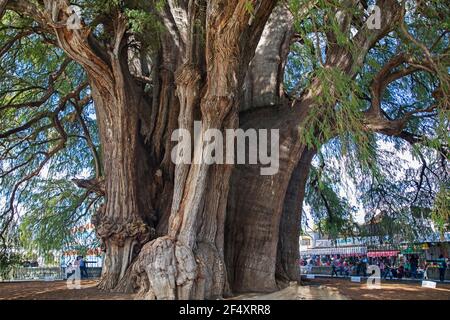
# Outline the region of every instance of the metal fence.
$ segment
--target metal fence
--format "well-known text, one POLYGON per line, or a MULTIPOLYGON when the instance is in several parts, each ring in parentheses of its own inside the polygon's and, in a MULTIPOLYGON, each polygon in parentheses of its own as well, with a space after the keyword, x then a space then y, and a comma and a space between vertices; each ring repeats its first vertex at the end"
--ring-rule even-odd
MULTIPOLYGON (((0 279, 4 281, 51 281, 62 280, 66 279, 65 268, 57 267, 16 267, 10 271, 8 276, 4 279, 0 279)), ((87 268, 88 276, 91 279, 100 277, 102 268, 95 267, 91 268, 87 268)))
POLYGON ((46 267, 18 267, 12 269, 9 275, 9 279, 5 280, 16 281, 44 280, 46 281, 63 280, 64 278, 64 269, 59 267, 52 267, 54 268, 46 267))

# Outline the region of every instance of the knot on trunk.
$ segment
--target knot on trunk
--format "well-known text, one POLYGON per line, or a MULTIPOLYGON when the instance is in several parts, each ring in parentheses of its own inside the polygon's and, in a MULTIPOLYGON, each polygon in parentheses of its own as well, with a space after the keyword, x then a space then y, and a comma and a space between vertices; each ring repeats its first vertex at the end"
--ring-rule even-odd
POLYGON ((102 241, 109 240, 107 241, 115 243, 119 246, 123 246, 126 240, 130 238, 136 240, 138 244, 143 244, 154 238, 156 233, 154 228, 149 227, 139 216, 130 216, 125 219, 117 217, 110 217, 105 215, 104 205, 103 204, 93 216, 91 220, 94 225, 95 225, 97 234, 102 241))
POLYGON ((103 178, 98 178, 100 179, 93 178, 95 179, 72 179, 72 181, 77 187, 88 190, 88 191, 93 192, 101 196, 105 196, 105 182, 103 178))

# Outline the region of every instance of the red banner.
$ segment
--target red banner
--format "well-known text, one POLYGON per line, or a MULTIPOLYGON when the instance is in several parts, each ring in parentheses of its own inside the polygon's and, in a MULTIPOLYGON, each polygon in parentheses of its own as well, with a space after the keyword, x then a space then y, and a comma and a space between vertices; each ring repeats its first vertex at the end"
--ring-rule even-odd
POLYGON ((367 255, 369 257, 384 257, 397 256, 399 252, 400 251, 371 251, 373 252, 368 252, 367 255))

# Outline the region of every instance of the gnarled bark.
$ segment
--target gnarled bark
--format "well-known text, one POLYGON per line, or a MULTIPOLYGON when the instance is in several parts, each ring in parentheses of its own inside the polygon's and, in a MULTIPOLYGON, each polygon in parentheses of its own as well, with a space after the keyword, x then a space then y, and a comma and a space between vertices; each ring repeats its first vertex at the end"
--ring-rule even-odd
POLYGON ((29 5, 25 9, 38 12, 39 22, 52 29, 57 38, 59 46, 74 60, 80 64, 87 73, 96 109, 102 152, 102 160, 104 176, 105 203, 93 218, 97 233, 106 248, 104 268, 100 287, 104 289, 113 289, 125 274, 128 267, 139 251, 142 245, 154 236, 156 216, 150 196, 153 174, 151 157, 147 150, 143 133, 147 123, 146 114, 151 112, 150 106, 144 98, 143 86, 134 79, 130 72, 128 62, 127 34, 127 22, 122 13, 118 12, 112 23, 114 34, 107 49, 95 41, 86 29, 72 30, 61 26, 68 18, 68 2, 61 0, 56 1, 44 1, 45 10, 29 5))
MULTIPOLYGON (((148 298, 165 299, 211 298, 221 296, 226 288, 226 274, 223 253, 223 227, 231 167, 219 165, 211 166, 201 161, 191 164, 177 164, 171 214, 169 219, 168 234, 146 244, 133 266, 136 280, 141 286, 141 294, 148 298), (215 190, 214 194, 206 190, 215 190)), ((224 132, 225 128, 235 128, 241 89, 248 65, 252 57, 265 24, 275 3, 261 2, 253 16, 247 10, 244 1, 209 1, 206 6, 204 25, 206 37, 205 45, 202 49, 198 39, 187 37, 179 26, 184 24, 191 28, 196 16, 202 16, 198 9, 181 4, 174 10, 175 4, 170 2, 164 11, 169 14, 170 29, 173 34, 179 34, 182 60, 176 74, 177 93, 180 103, 179 127, 192 132, 193 122, 196 112, 202 119, 201 137, 209 129, 217 129, 224 132), (175 11, 178 19, 172 18, 175 11)), ((201 159, 203 155, 204 142, 200 140, 194 147, 193 159, 201 159)))
POLYGON ((266 25, 262 34, 254 57, 251 62, 244 82, 243 95, 239 110, 244 111, 257 108, 279 105, 287 100, 285 94, 283 85, 284 79, 284 69, 289 51, 292 37, 294 33, 294 29, 293 25, 294 19, 287 6, 282 4, 276 7, 266 25))
POLYGON ((118 281, 122 277, 141 245, 154 236, 155 229, 154 220, 154 211, 148 196, 151 184, 151 171, 149 165, 149 159, 140 133, 139 120, 140 111, 138 106, 142 103, 136 90, 133 86, 132 78, 125 80, 129 84, 121 83, 115 91, 123 94, 109 98, 105 93, 100 94, 94 82, 91 86, 97 109, 97 116, 101 123, 100 130, 100 137, 102 144, 103 165, 105 176, 105 187, 106 197, 104 206, 93 219, 97 233, 106 246, 106 252, 101 287, 108 289, 114 288, 118 281), (114 113, 107 110, 114 105, 114 113))

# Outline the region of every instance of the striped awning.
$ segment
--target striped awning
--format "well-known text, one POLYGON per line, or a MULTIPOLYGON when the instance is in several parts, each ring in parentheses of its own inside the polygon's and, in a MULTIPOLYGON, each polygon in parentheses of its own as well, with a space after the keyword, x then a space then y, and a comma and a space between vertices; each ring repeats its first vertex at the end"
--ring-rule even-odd
POLYGON ((338 255, 336 254, 343 255, 350 255, 348 256, 357 255, 363 255, 367 253, 367 247, 363 246, 352 246, 350 247, 340 247, 318 248, 314 248, 303 251, 300 252, 301 255, 338 255))

